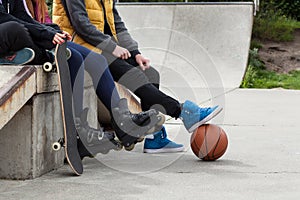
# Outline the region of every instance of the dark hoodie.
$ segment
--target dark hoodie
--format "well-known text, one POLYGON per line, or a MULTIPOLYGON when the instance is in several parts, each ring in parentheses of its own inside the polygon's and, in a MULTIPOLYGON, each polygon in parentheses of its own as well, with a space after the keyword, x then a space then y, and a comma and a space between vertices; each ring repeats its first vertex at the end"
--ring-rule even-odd
POLYGON ((42 47, 46 49, 51 49, 55 47, 55 46, 52 42, 53 38, 56 33, 60 32, 59 27, 54 25, 53 27, 44 25, 36 21, 29 16, 26 11, 23 2, 23 0, 2 0, 2 4, 0 0, 0 24, 5 22, 14 21, 18 22, 24 25, 28 30, 33 40, 37 45, 42 47))

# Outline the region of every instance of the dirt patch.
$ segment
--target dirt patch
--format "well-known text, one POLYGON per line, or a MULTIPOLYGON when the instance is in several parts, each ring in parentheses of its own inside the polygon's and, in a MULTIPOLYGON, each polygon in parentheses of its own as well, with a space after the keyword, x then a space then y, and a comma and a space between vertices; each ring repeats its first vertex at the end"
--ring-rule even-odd
POLYGON ((259 55, 260 59, 264 62, 267 70, 274 71, 280 73, 287 73, 294 70, 300 70, 300 29, 297 29, 294 34, 295 34, 294 40, 291 42, 279 42, 263 41, 262 43, 262 47, 259 51, 259 55))

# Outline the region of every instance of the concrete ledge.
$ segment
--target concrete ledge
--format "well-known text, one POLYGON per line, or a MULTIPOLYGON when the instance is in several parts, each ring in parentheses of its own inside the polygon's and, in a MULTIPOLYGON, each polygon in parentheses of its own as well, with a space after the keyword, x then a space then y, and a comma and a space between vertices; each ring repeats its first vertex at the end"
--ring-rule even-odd
MULTIPOLYGON (((54 142, 63 137, 63 132, 60 99, 57 82, 57 73, 45 73, 40 66, 27 66, 23 67, 5 66, 0 66, 1 87, 0 92, 1 96, 0 101, 0 109, 1 113, 0 117, 2 126, 0 128, 0 178, 9 179, 28 179, 35 178, 44 174, 63 165, 64 155, 64 149, 58 152, 54 152, 51 147, 54 142)), ((94 127, 98 127, 97 114, 97 98, 90 78, 86 76, 84 95, 84 107, 90 107, 88 115, 89 124, 94 127)))
POLYGON ((0 114, 1 112, 0 121, 0 129, 13 117, 20 108, 24 106, 24 105, 33 95, 36 91, 36 87, 35 82, 36 84, 35 68, 31 67, 15 68, 9 68, 6 66, 3 68, 1 68, 1 72, 5 71, 8 72, 17 73, 9 78, 12 78, 0 87, 0 114), (16 71, 17 68, 20 71, 16 71))

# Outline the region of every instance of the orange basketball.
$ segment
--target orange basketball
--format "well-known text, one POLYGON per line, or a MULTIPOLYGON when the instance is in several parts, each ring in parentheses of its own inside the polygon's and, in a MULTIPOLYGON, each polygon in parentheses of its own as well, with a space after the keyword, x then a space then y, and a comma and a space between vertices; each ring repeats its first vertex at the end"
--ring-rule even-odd
POLYGON ((217 159, 221 157, 226 151, 228 145, 228 141, 227 136, 224 130, 220 127, 216 125, 210 124, 204 124, 196 129, 191 136, 191 140, 190 141, 192 150, 195 155, 199 158, 206 161, 212 161, 217 159))

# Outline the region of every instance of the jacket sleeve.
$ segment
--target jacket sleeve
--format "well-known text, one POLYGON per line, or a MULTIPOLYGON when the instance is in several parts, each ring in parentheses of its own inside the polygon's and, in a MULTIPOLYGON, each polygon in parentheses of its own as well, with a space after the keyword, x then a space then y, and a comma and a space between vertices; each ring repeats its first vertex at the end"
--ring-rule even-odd
POLYGON ((26 27, 33 38, 35 40, 45 40, 46 43, 52 42, 54 35, 59 31, 52 28, 53 27, 48 27, 41 24, 31 18, 26 12, 24 7, 22 3, 17 3, 19 4, 15 4, 13 9, 12 9, 10 14, 9 15, 1 4, 0 7, 0 23, 11 21, 15 21, 22 24, 26 27))
POLYGON ((70 20, 73 27, 77 34, 87 42, 92 45, 102 50, 107 52, 112 53, 116 46, 116 44, 113 40, 110 35, 105 34, 97 29, 90 21, 87 13, 84 0, 65 0, 65 2, 70 20))
POLYGON ((114 4, 113 9, 115 24, 115 26, 117 34, 118 42, 120 45, 121 46, 127 49, 131 52, 132 56, 135 57, 135 55, 140 54, 139 50, 138 49, 138 43, 132 38, 127 29, 124 22, 122 20, 116 8, 115 3, 114 4))

